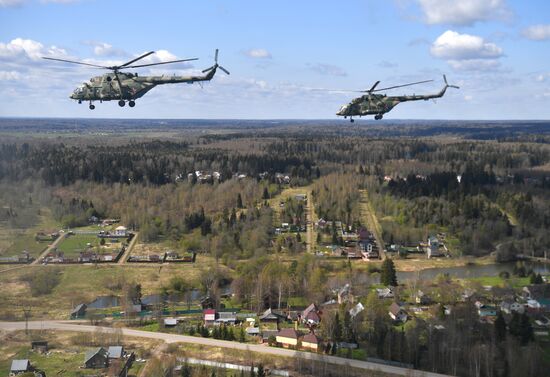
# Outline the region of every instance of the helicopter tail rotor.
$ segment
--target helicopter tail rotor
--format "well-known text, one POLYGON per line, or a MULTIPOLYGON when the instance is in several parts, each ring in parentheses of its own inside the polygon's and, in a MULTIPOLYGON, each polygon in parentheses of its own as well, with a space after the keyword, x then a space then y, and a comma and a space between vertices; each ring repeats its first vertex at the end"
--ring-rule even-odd
POLYGON ((450 88, 454 88, 459 89, 459 87, 455 85, 449 85, 447 80, 446 75, 443 75, 444 81, 447 88, 450 87, 450 88))
POLYGON ((216 49, 215 52, 214 63, 216 63, 212 66, 203 70, 202 69, 202 73, 206 73, 210 71, 218 69, 218 68, 228 75, 230 74, 230 72, 220 65, 218 63, 218 57, 219 49, 216 49))

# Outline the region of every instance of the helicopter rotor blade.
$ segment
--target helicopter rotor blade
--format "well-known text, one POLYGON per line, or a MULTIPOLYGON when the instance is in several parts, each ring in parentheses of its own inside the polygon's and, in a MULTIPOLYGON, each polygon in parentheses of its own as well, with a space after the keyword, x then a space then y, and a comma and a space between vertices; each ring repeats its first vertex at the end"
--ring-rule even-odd
POLYGON ((137 68, 141 67, 154 66, 159 65, 176 63, 183 62, 198 60, 198 58, 189 58, 187 59, 183 59, 171 61, 155 63, 146 64, 136 65, 129 65, 123 67, 125 68, 137 68))
POLYGON ((380 81, 376 81, 372 87, 367 91, 365 92, 373 92, 375 88, 379 85, 380 81))
POLYGON ((370 92, 376 92, 393 89, 403 87, 415 85, 429 82, 433 82, 435 80, 425 80, 423 81, 422 81, 411 83, 400 85, 383 88, 375 90, 371 90, 370 92))
POLYGON ((216 49, 215 52, 215 60, 214 58, 216 65, 218 62, 218 57, 219 49, 216 49))
POLYGON ((154 51, 150 51, 136 58, 121 65, 115 67, 119 68, 126 67, 133 63, 150 55, 154 53, 154 51))
POLYGON ((222 66, 218 66, 218 68, 228 75, 230 75, 230 72, 223 67, 222 66))
POLYGON ((58 61, 75 64, 84 65, 93 67, 98 68, 104 68, 108 69, 110 67, 93 64, 75 61, 63 59, 46 57, 42 57, 42 58, 47 60, 58 61))

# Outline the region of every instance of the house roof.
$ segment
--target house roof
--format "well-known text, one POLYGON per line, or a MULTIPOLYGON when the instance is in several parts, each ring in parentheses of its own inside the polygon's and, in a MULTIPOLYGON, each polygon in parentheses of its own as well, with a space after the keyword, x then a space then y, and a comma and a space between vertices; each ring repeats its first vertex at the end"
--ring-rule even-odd
POLYGON ((219 312, 218 315, 218 319, 221 320, 232 320, 236 321, 237 317, 236 316, 236 312, 219 312))
POLYGON ((278 337, 281 337, 294 339, 298 339, 299 334, 298 333, 295 329, 291 328, 283 328, 285 329, 281 329, 277 334, 278 337))
POLYGON ((530 294, 531 298, 537 299, 542 298, 550 298, 550 284, 539 284, 535 285, 530 285, 526 287, 522 288, 530 294))
POLYGON ((87 306, 86 304, 82 303, 78 305, 72 310, 71 314, 79 314, 77 313, 81 311, 79 310, 86 310, 87 306))
POLYGON ((209 314, 216 314, 216 310, 214 309, 207 309, 202 312, 206 315, 209 314))
POLYGON ((119 231, 126 230, 127 230, 127 228, 121 225, 122 226, 118 226, 115 230, 121 230, 119 231))
POLYGON ((21 359, 17 360, 12 360, 12 362, 10 370, 12 372, 26 371, 29 369, 30 365, 30 361, 27 359, 21 359))
POLYGON ((270 308, 269 308, 260 316, 259 317, 260 320, 279 320, 280 318, 284 318, 284 316, 280 314, 275 312, 270 308))
POLYGON ((246 331, 247 334, 252 335, 259 335, 260 331, 259 327, 247 327, 245 331, 246 331))
POLYGON ((309 312, 305 318, 309 321, 316 322, 320 322, 320 318, 317 312, 313 311, 311 312, 309 312))
POLYGON ((110 346, 108 349, 109 358, 121 358, 123 355, 123 346, 110 346))
POLYGON ((170 326, 176 326, 177 324, 177 319, 175 318, 165 318, 164 320, 164 324, 170 326))
POLYGON ((393 315, 397 315, 401 310, 401 307, 395 302, 391 304, 389 308, 389 312, 393 314, 393 315))
POLYGON ((313 303, 312 303, 302 312, 302 316, 305 318, 312 312, 317 312, 318 310, 317 306, 313 303))
POLYGON ((106 358, 108 358, 109 354, 107 350, 105 348, 101 347, 90 350, 88 350, 85 354, 85 358, 84 362, 85 364, 98 354, 106 358))
POLYGON ((320 339, 313 333, 309 333, 303 337, 302 342, 304 342, 318 344, 320 343, 320 339))

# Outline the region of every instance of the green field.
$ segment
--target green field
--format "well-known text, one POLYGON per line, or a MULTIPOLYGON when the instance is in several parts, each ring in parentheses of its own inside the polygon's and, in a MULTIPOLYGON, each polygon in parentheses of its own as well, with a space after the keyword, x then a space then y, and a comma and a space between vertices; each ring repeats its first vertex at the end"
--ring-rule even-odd
POLYGON ((19 256, 23 250, 27 250, 32 257, 38 257, 48 246, 50 242, 45 241, 39 242, 35 240, 35 235, 30 233, 31 232, 27 232, 22 234, 14 236, 9 247, 2 252, 0 249, 0 255, 5 256, 19 256))
MULTIPOLYGON (((85 354, 87 350, 97 348, 93 346, 78 346, 71 344, 67 334, 55 335, 50 334, 45 338, 49 340, 50 351, 46 354, 40 354, 31 350, 30 345, 30 340, 26 342, 24 333, 17 333, 14 340, 8 340, 4 343, 0 344, 0 376, 8 376, 12 359, 29 359, 32 366, 45 372, 47 376, 79 377, 107 370, 80 369, 84 361, 85 354)), ((129 375, 136 376, 144 365, 141 363, 134 363, 130 371, 129 375)), ((130 349, 137 351, 135 345, 130 345, 130 349)))
POLYGON ((65 257, 72 258, 78 257, 80 252, 86 251, 91 248, 95 251, 99 250, 102 253, 117 253, 120 249, 125 241, 124 239, 117 239, 117 242, 112 243, 110 238, 105 238, 105 245, 101 246, 100 243, 101 239, 94 234, 77 234, 73 235, 67 235, 57 247, 58 251, 62 251, 65 257))

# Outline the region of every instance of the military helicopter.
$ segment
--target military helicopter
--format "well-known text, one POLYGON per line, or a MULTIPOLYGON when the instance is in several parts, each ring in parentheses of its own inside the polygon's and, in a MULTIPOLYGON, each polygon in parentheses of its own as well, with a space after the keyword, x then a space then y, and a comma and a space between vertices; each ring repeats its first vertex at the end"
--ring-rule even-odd
POLYGON ((186 83, 191 84, 195 82, 209 81, 213 78, 218 68, 228 75, 231 73, 218 64, 218 48, 215 52, 214 65, 202 71, 206 75, 198 76, 140 76, 136 73, 121 72, 122 69, 138 68, 183 62, 198 60, 198 58, 183 59, 156 63, 134 65, 134 63, 154 53, 154 51, 148 52, 132 60, 120 65, 110 66, 105 66, 57 58, 43 57, 43 59, 52 60, 110 70, 112 72, 91 78, 89 83, 85 82, 74 90, 69 98, 77 100, 80 105, 83 101, 89 101, 89 109, 92 110, 96 108, 92 101, 105 101, 118 100, 119 107, 124 107, 127 102, 130 107, 134 107, 136 99, 140 98, 156 86, 163 84, 186 83))
POLYGON ((374 94, 378 92, 403 87, 425 83, 434 81, 428 80, 377 89, 376 88, 381 81, 377 81, 369 90, 357 91, 366 94, 354 99, 348 104, 342 106, 336 115, 350 118, 350 122, 354 122, 353 116, 375 115, 374 119, 378 120, 382 119, 384 114, 392 110, 397 105, 402 102, 433 99, 443 97, 448 87, 459 89, 459 87, 454 85, 449 85, 445 75, 443 75, 445 85, 440 92, 433 94, 417 95, 388 96, 385 94, 374 94))

